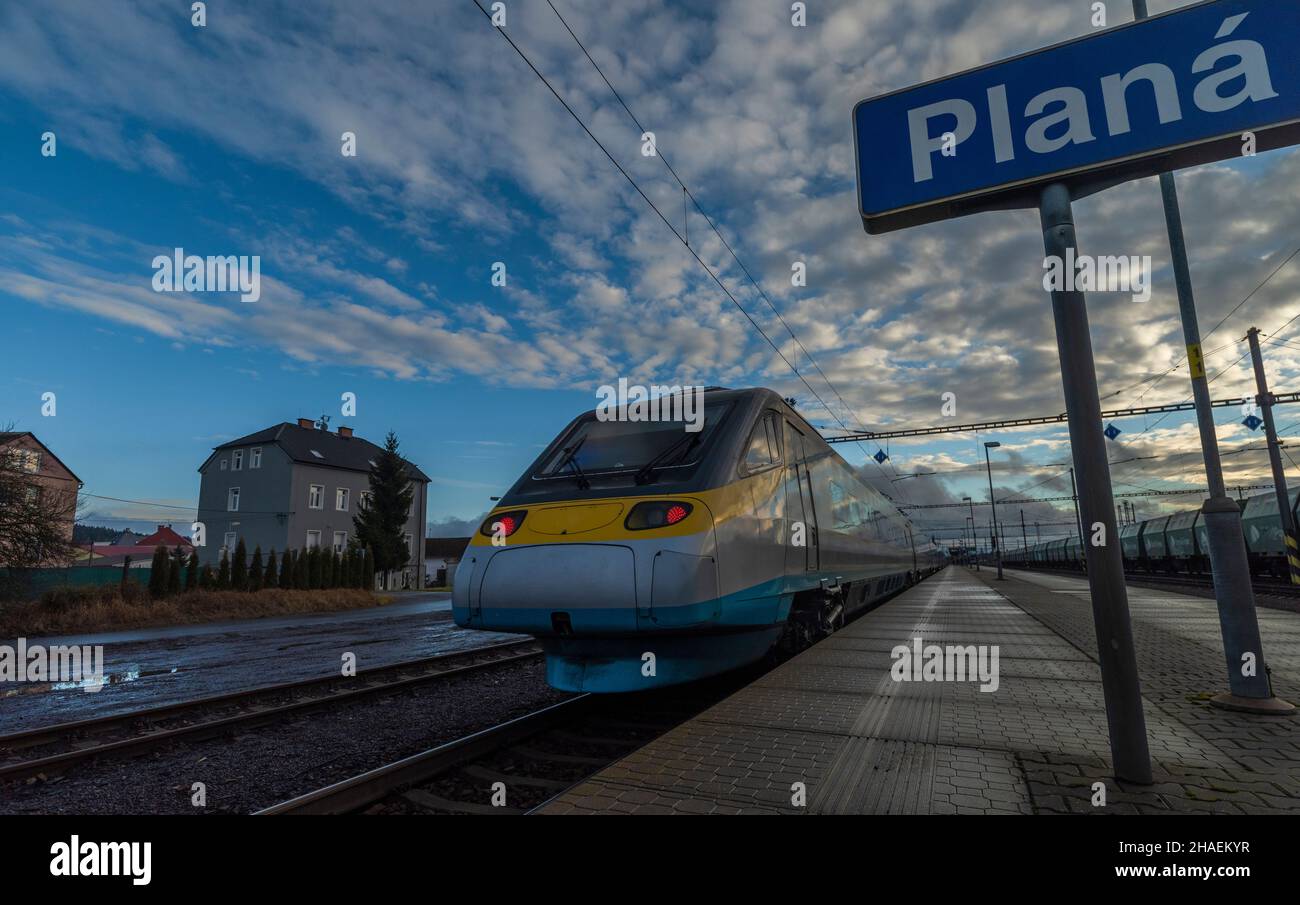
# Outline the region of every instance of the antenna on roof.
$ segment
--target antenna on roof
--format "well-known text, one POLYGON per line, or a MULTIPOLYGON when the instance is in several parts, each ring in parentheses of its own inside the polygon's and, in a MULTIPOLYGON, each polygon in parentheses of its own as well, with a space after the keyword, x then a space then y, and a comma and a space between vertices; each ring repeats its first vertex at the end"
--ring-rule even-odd
POLYGON ((324 413, 316 424, 316 425, 320 430, 327 431, 330 417, 324 413))

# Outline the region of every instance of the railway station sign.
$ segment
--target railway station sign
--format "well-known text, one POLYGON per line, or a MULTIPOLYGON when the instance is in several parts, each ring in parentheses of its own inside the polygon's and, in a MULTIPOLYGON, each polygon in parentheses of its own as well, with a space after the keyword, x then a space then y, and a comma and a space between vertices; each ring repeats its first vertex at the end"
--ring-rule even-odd
POLYGON ((853 110, 859 209, 866 231, 875 234, 986 210, 1037 206, 1039 188, 1056 181, 1067 184, 1076 198, 1131 179, 1300 143, 1300 3, 1295 0, 1207 0, 1187 7, 858 103, 853 110))

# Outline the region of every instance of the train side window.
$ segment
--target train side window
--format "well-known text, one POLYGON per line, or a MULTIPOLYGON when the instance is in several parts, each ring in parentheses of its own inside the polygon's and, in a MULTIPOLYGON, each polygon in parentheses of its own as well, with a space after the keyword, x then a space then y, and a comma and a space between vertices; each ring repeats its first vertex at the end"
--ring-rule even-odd
POLYGON ((780 434, 780 423, 775 413, 770 412, 765 415, 764 420, 765 429, 769 439, 769 446, 773 457, 772 461, 779 464, 782 460, 782 446, 780 434))
POLYGON ((749 472, 755 472, 781 462, 780 446, 777 441, 773 414, 767 413, 755 427, 751 436, 744 459, 744 469, 749 472))
POLYGON ((794 426, 783 419, 781 422, 784 426, 784 431, 785 447, 787 454, 787 460, 792 464, 800 464, 803 460, 801 453, 802 448, 797 439, 802 436, 794 426))

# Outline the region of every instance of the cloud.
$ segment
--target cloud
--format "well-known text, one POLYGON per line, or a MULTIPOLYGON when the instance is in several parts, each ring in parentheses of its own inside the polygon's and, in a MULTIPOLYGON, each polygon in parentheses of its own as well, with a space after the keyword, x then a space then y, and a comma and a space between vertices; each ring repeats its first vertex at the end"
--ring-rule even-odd
MULTIPOLYGON (((1043 5, 1039 0, 847 0, 815 4, 808 28, 791 28, 787 8, 730 0, 703 6, 570 0, 558 5, 645 128, 656 133, 660 156, 642 157, 640 131, 544 3, 511 5, 510 32, 664 215, 659 218, 470 3, 438 9, 410 2, 225 5, 199 30, 168 0, 108 0, 56 12, 11 3, 0 16, 0 88, 44 111, 57 111, 73 149, 186 187, 199 169, 180 154, 180 135, 245 163, 321 186, 356 216, 354 225, 325 241, 294 218, 291 201, 268 197, 263 213, 231 222, 242 244, 265 249, 264 299, 256 305, 232 306, 227 299, 153 295, 133 265, 144 244, 91 222, 9 223, 14 241, 0 259, 0 277, 14 303, 59 307, 178 342, 202 345, 252 343, 312 367, 343 361, 403 380, 441 380, 463 373, 487 383, 588 389, 622 375, 642 383, 769 384, 825 427, 938 424, 943 393, 956 393, 960 421, 1056 413, 1064 408, 1051 303, 1042 286, 1041 228, 1033 211, 989 213, 873 238, 864 234, 856 210, 850 110, 859 99, 1087 33, 1088 4, 1043 5), (489 291, 478 261, 463 262, 465 278, 436 285, 422 274, 420 255, 443 256, 465 238, 511 268, 508 288, 489 291), (688 203, 665 161, 683 178, 722 236, 688 203), (344 130, 358 134, 358 157, 338 154, 344 130), (791 286, 791 263, 806 262, 808 285, 791 286), (696 253, 735 297, 734 304, 695 259, 696 253), (665 221, 691 241, 684 249, 665 221)), ((1211 329, 1300 243, 1300 152, 1289 150, 1177 174, 1201 320, 1216 396, 1235 397, 1254 392, 1239 340, 1248 324, 1274 331, 1300 312, 1295 261, 1216 330, 1211 329)), ((1150 255, 1155 295, 1142 306, 1119 294, 1093 293, 1088 302, 1098 381, 1109 408, 1178 401, 1189 394, 1167 238, 1156 181, 1142 180, 1079 201, 1074 208, 1085 253, 1150 255)), ((1125 449, 1183 455, 1195 438, 1182 427, 1120 438, 1125 449)), ((1269 345, 1269 377, 1283 390, 1300 376, 1298 350, 1269 345)), ((1059 457, 1063 434, 1039 431, 1024 455, 1059 457)), ((1200 480, 1189 454, 1162 473, 1169 481, 1200 480)), ((923 498, 927 479, 891 482, 894 494, 923 498)), ((1151 466, 1124 466, 1122 480, 1145 480, 1151 466)))

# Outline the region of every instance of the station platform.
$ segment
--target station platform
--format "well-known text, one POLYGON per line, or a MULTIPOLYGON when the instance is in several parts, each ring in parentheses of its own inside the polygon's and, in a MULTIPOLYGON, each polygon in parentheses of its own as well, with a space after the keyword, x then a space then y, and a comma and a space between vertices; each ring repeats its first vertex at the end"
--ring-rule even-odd
MULTIPOLYGON (((541 813, 814 813, 847 814, 968 813, 986 814, 1203 812, 1300 814, 1300 718, 1242 714, 1212 707, 1207 699, 1227 686, 1215 601, 1164 591, 1129 589, 1155 784, 1143 786, 1114 781, 1087 582, 1073 577, 1010 570, 1000 582, 993 571, 952 566, 873 610, 703 713, 546 804, 541 813), (998 646, 997 690, 982 691, 979 681, 894 681, 890 650, 919 640, 928 645, 998 646), (1095 808, 1093 783, 1106 783, 1106 805, 1095 808)), ((1300 703, 1300 614, 1260 609, 1259 622, 1277 696, 1300 703)))

